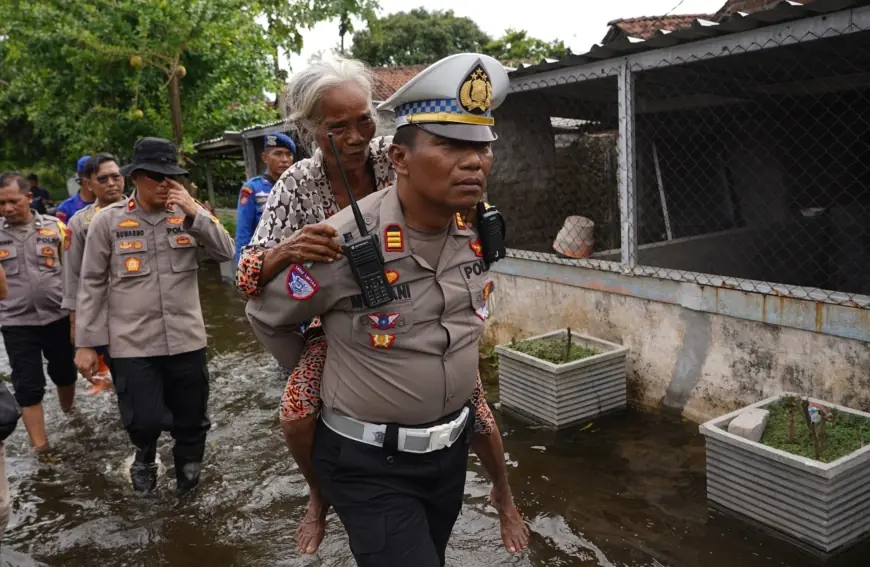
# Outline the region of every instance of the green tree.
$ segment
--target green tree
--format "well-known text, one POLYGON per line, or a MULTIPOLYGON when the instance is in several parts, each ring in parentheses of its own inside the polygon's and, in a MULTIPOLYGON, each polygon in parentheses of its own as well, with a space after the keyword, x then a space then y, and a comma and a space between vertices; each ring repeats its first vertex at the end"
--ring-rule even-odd
POLYGON ((529 37, 526 31, 509 28, 502 37, 488 42, 483 48, 483 52, 499 60, 506 65, 515 65, 522 62, 527 63, 536 63, 545 58, 560 58, 570 55, 570 51, 561 40, 546 42, 537 38, 529 37))
POLYGON ((471 20, 464 17, 456 17, 452 11, 427 11, 421 7, 410 11, 391 14, 378 20, 375 26, 354 32, 351 55, 373 66, 428 64, 454 53, 468 51, 480 51, 491 39, 471 20))

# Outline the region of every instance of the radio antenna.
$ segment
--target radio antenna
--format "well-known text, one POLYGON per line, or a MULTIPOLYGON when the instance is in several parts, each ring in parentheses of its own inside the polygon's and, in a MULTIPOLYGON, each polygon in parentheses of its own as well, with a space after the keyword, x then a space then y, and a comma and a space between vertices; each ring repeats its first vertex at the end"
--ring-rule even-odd
POLYGON ((367 232, 364 220, 352 191, 350 186, 337 149, 332 133, 328 134, 334 157, 336 161, 342 178, 347 192, 350 205, 352 209, 355 220, 361 236, 367 236, 368 232, 367 232))

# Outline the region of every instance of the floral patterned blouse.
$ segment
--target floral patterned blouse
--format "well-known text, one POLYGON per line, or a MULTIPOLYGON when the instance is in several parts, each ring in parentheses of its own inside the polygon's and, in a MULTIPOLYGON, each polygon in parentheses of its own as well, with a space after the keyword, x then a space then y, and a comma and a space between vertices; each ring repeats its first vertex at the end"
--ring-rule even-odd
MULTIPOLYGON (((296 163, 283 174, 274 186, 267 201, 259 224, 250 243, 242 251, 237 269, 236 284, 239 291, 247 297, 257 297, 261 290, 260 276, 266 251, 274 247, 306 225, 320 223, 339 211, 325 171, 323 154, 318 148, 312 157, 296 163)), ((306 333, 306 344, 297 366, 290 375, 281 401, 280 418, 284 421, 294 421, 317 413, 320 408, 320 382, 325 364, 327 346, 318 320, 311 322, 306 333)), ((388 155, 392 137, 375 137, 369 144, 370 165, 375 176, 376 190, 381 190, 395 184, 396 174, 388 155)), ((488 436, 494 428, 494 419, 485 399, 479 373, 477 386, 471 400, 475 410, 475 432, 488 436)))

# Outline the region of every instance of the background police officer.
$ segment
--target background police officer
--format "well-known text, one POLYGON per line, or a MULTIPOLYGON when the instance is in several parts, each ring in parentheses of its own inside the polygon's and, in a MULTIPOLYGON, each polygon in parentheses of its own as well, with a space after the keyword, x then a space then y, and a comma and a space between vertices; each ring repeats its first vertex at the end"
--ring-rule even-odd
POLYGON ((241 188, 237 208, 237 217, 235 241, 236 248, 235 261, 237 265, 242 248, 248 245, 258 224, 268 197, 275 183, 286 170, 294 163, 296 150, 295 144, 289 136, 280 133, 264 136, 264 150, 260 156, 266 167, 266 172, 247 181, 241 188))
MULTIPOLYGON (((397 111, 397 132, 389 153, 397 173, 397 185, 359 201, 366 229, 379 236, 388 280, 393 282, 394 301, 376 308, 366 307, 346 256, 332 263, 292 266, 264 287, 262 297, 250 300, 247 312, 255 326, 280 329, 320 314, 329 345, 321 386, 322 411, 315 435, 313 458, 319 489, 338 514, 349 535, 352 551, 359 567, 411 566, 434 567, 444 566, 446 545, 462 504, 469 446, 473 447, 493 481, 492 501, 499 511, 503 541, 511 552, 526 547, 529 532, 515 507, 507 479, 502 441, 494 422, 481 434, 472 434, 475 418, 470 405, 487 403, 478 393, 478 346, 493 286, 477 234, 460 217, 482 199, 492 162, 492 111, 507 95, 508 79, 503 67, 492 58, 476 54, 458 54, 430 66, 384 104, 397 111)), ((349 208, 326 221, 348 240, 360 233, 349 208)))
MULTIPOLYGON (((99 153, 90 157, 83 166, 82 177, 87 183, 90 190, 94 193, 96 200, 71 218, 68 225, 70 236, 70 246, 66 252, 63 264, 64 286, 63 308, 70 310, 71 322, 71 331, 74 343, 76 299, 79 285, 79 277, 85 245, 86 236, 94 215, 103 208, 124 198, 124 178, 120 173, 116 157, 108 153, 99 153)), ((107 350, 104 346, 97 349, 103 360, 99 374, 108 379, 108 367, 106 363, 107 350)))
POLYGON ((233 257, 233 240, 220 223, 193 199, 175 178, 188 173, 176 164, 176 147, 166 139, 144 138, 135 144, 133 161, 120 171, 135 183, 135 195, 102 209, 93 219, 87 237, 77 297, 76 364, 87 378, 99 368, 95 346, 108 345, 122 420, 137 451, 130 471, 134 489, 141 492, 155 489, 157 480, 156 445, 162 430, 169 430, 176 442, 173 451, 178 491, 187 492, 198 484, 209 421, 207 414, 209 379, 206 356, 206 335, 198 293, 197 250, 199 244, 216 261, 228 261, 233 257))
POLYGON ((30 209, 31 195, 24 177, 16 173, 2 173, 0 177, 0 213, 5 219, 0 226, 0 261, 7 276, 8 296, 0 302, 0 323, 6 350, 10 361, 16 400, 22 408, 22 418, 32 445, 37 452, 48 448, 42 402, 45 390, 45 378, 42 359, 47 358, 49 376, 56 385, 61 408, 65 412, 71 411, 74 403, 76 374, 70 337, 69 314, 62 307, 63 281, 61 267, 62 257, 68 238, 66 225, 55 217, 39 214, 30 209))
POLYGON ((76 172, 80 188, 75 194, 62 202, 57 208, 55 212, 55 216, 64 222, 69 222, 74 215, 78 212, 94 202, 96 198, 89 186, 88 178, 84 174, 84 167, 91 156, 82 156, 77 162, 76 172))

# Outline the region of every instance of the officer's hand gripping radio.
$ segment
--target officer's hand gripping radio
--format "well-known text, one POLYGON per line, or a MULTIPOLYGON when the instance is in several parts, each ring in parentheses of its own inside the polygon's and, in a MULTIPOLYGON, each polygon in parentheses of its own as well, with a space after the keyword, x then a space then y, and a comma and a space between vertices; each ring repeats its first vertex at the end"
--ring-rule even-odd
POLYGON ((349 201, 360 235, 342 245, 342 252, 347 259, 352 271, 353 276, 361 291, 362 300, 366 307, 371 308, 386 304, 394 300, 393 292, 386 277, 385 265, 377 235, 368 234, 365 223, 345 174, 332 133, 328 137, 345 186, 347 191, 349 201))
POLYGON ((504 218, 497 208, 482 201, 478 201, 476 209, 477 226, 482 248, 483 259, 487 267, 506 256, 505 242, 506 226, 504 218))

